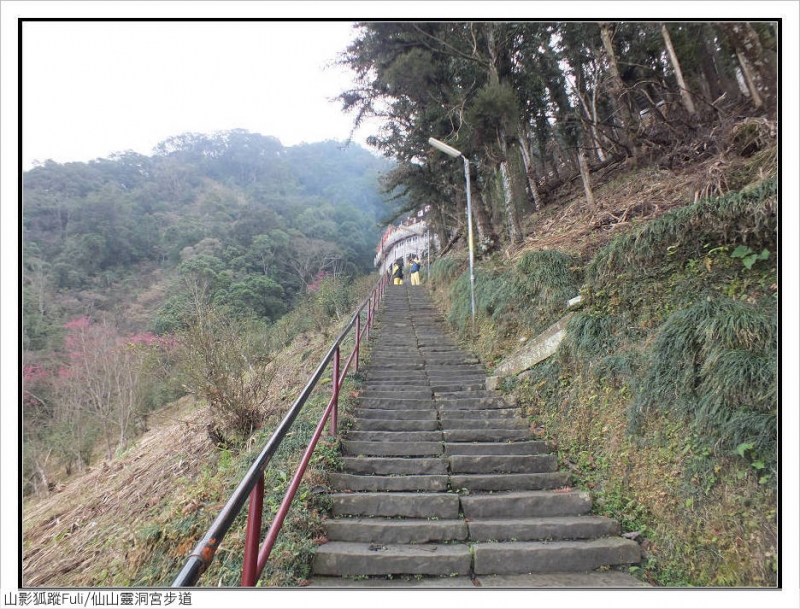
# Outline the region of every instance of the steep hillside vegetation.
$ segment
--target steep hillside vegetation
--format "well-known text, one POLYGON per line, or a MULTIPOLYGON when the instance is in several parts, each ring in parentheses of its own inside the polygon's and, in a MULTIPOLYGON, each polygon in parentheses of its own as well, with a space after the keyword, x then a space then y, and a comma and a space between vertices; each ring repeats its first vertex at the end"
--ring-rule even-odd
POLYGON ((23 175, 23 349, 25 388, 23 417, 25 434, 24 493, 43 492, 69 474, 91 464, 102 452, 108 460, 144 430, 147 415, 185 393, 209 395, 215 391, 232 396, 220 406, 230 412, 211 422, 218 436, 227 424, 244 429, 261 422, 259 392, 231 380, 241 370, 269 357, 262 349, 268 329, 311 294, 330 299, 327 306, 336 318, 347 314, 336 294, 342 282, 370 271, 386 207, 378 182, 381 173, 392 165, 361 148, 329 142, 284 148, 277 139, 238 130, 211 135, 185 134, 163 142, 152 157, 129 153, 85 163, 44 163, 23 175), (226 336, 226 361, 196 360, 212 352, 209 338, 226 336), (250 359, 232 357, 234 348, 250 359))
POLYGON ((778 566, 778 295, 777 190, 774 140, 755 159, 732 145, 725 158, 725 172, 716 173, 722 159, 676 172, 650 168, 619 175, 596 191, 602 207, 596 214, 579 210, 576 198, 546 210, 528 228, 531 234, 524 246, 482 259, 475 274, 476 330, 472 330, 467 262, 463 252, 438 261, 431 267, 432 285, 456 332, 491 367, 568 312, 567 300, 581 294, 581 303, 572 307, 566 335, 556 354, 521 374, 503 379, 503 388, 524 407, 536 432, 558 443, 562 466, 573 471, 576 485, 594 492, 598 512, 617 518, 646 551, 646 558, 636 574, 660 586, 775 586, 778 566), (735 186, 706 197, 696 195, 718 182, 735 186))

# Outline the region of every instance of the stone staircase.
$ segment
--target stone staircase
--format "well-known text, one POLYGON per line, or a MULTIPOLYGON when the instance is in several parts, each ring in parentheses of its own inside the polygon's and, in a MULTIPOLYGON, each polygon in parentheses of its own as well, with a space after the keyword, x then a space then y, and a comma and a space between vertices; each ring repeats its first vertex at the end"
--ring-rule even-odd
POLYGON ((343 438, 343 471, 330 474, 332 513, 326 524, 327 542, 316 548, 311 586, 558 587, 629 587, 645 585, 631 576, 606 567, 640 562, 640 549, 637 543, 621 537, 618 522, 591 514, 591 495, 570 488, 570 473, 559 471, 550 443, 533 439, 528 425, 515 408, 496 393, 485 389, 486 373, 478 360, 457 347, 423 287, 389 286, 379 315, 364 385, 356 412, 356 424, 343 438))

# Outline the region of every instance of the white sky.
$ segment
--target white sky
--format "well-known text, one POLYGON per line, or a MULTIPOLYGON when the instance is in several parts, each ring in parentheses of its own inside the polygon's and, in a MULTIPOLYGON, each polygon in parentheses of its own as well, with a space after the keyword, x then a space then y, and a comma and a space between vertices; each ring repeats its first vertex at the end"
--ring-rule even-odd
MULTIPOLYGON (((783 316, 784 370, 797 369, 797 282, 798 260, 797 184, 798 86, 798 1, 794 1, 546 2, 515 1, 321 2, 191 1, 169 2, 41 2, 0 0, 0 94, 2 194, 2 295, 0 311, 4 337, 2 354, 2 448, 3 497, 0 513, 4 542, 0 556, 0 593, 16 590, 18 517, 16 494, 19 354, 8 337, 18 333, 18 210, 11 201, 18 197, 18 171, 29 169, 33 160, 85 161, 130 149, 147 155, 160 140, 186 132, 208 133, 239 128, 279 138, 284 145, 349 137, 352 120, 328 100, 350 86, 347 72, 322 68, 347 46, 351 33, 348 24, 330 19, 404 18, 502 20, 584 18, 588 20, 653 19, 784 19, 782 145, 782 198, 790 200, 781 210, 782 236, 788 226, 792 237, 782 244, 783 316), (25 22, 23 30, 23 140, 19 157, 17 18, 178 18, 182 22, 25 22), (241 22, 188 22, 186 18, 311 18, 328 20, 315 23, 241 22)), ((389 607, 427 606, 492 607, 530 607, 534 593, 536 606, 649 607, 799 607, 796 467, 798 460, 797 377, 789 373, 783 386, 784 492, 786 503, 782 515, 784 592, 776 595, 743 591, 660 591, 658 595, 616 591, 581 593, 486 591, 480 594, 451 591, 400 592, 380 594, 269 592, 269 603, 274 606, 389 607)), ((194 607, 220 607, 221 598, 208 592, 193 592, 194 607)), ((259 593, 226 601, 226 606, 262 606, 264 598, 259 593)), ((375 126, 356 131, 355 140, 361 143, 375 126)))
POLYGON ((34 160, 85 161, 127 149, 149 155, 157 142, 184 132, 210 133, 238 128, 276 137, 287 146, 330 139, 347 140, 352 127, 352 115, 345 115, 331 99, 352 85, 351 73, 340 66, 329 66, 352 39, 354 32, 351 22, 211 21, 72 21, 28 22, 22 28, 23 162, 26 170, 34 160))

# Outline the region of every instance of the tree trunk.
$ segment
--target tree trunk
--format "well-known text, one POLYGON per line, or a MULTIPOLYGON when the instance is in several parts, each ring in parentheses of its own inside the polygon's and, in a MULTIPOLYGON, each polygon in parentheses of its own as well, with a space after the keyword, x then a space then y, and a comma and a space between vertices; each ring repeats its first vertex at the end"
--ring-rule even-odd
POLYGON ((487 212, 485 202, 478 181, 477 167, 471 162, 469 166, 470 172, 470 177, 472 206, 478 238, 479 244, 496 244, 497 240, 495 229, 487 212))
POLYGON ((524 237, 514 202, 512 180, 507 160, 500 163, 501 182, 502 186, 504 201, 504 209, 508 224, 508 229, 510 242, 515 245, 522 243, 524 237))
POLYGON ((708 86, 709 99, 712 101, 716 100, 723 95, 724 91, 722 87, 721 80, 717 66, 717 52, 712 38, 713 34, 708 26, 704 24, 699 34, 703 40, 702 45, 699 45, 698 57, 696 58, 702 69, 705 80, 708 86))
POLYGON ((579 145, 577 152, 579 166, 587 203, 590 210, 595 211, 596 209, 596 205, 591 184, 591 177, 586 159, 584 148, 579 145))
POLYGON ((736 54, 739 61, 752 102, 756 109, 760 109, 763 105, 763 101, 758 91, 758 87, 756 86, 753 72, 745 56, 737 49, 736 54))
POLYGON ((527 143, 527 138, 520 129, 518 140, 526 178, 533 202, 534 211, 539 211, 541 204, 541 198, 536 181, 536 173, 532 163, 530 152, 527 143))
POLYGON ((615 116, 620 123, 621 133, 619 140, 622 145, 628 149, 628 154, 636 160, 636 150, 630 138, 629 133, 633 119, 627 109, 623 84, 618 68, 612 42, 611 32, 607 23, 601 21, 599 25, 601 37, 608 62, 611 76, 609 84, 610 99, 615 116))
POLYGON ((696 116, 696 110, 690 93, 686 85, 677 55, 671 40, 666 24, 662 24, 661 31, 676 77, 680 91, 684 107, 690 116, 696 116))
POLYGON ((726 23, 720 25, 735 50, 744 74, 752 100, 756 108, 760 108, 766 99, 771 102, 776 98, 777 84, 777 75, 772 62, 767 57, 758 34, 749 23, 726 23))

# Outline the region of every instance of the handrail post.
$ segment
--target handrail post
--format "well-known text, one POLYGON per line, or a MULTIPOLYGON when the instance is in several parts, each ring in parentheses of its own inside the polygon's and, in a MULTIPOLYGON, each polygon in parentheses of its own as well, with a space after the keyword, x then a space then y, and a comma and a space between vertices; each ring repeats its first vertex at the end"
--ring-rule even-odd
POLYGON ((333 394, 332 398, 333 406, 331 413, 330 430, 330 434, 335 437, 337 434, 338 412, 339 379, 340 357, 340 349, 337 345, 334 355, 333 362, 332 381, 333 379, 333 394))
POLYGON ((359 351, 361 336, 361 313, 360 310, 356 317, 355 338, 354 352, 355 350, 354 365, 354 371, 358 373, 359 363, 359 351))
POLYGON ((370 333, 372 324, 373 308, 373 296, 370 295, 367 310, 367 318, 366 339, 368 343, 370 339, 370 333))
POLYGON ((257 575, 257 565, 263 509, 264 483, 264 474, 262 473, 251 493, 248 512, 242 575, 242 586, 249 587, 255 586, 257 575))

